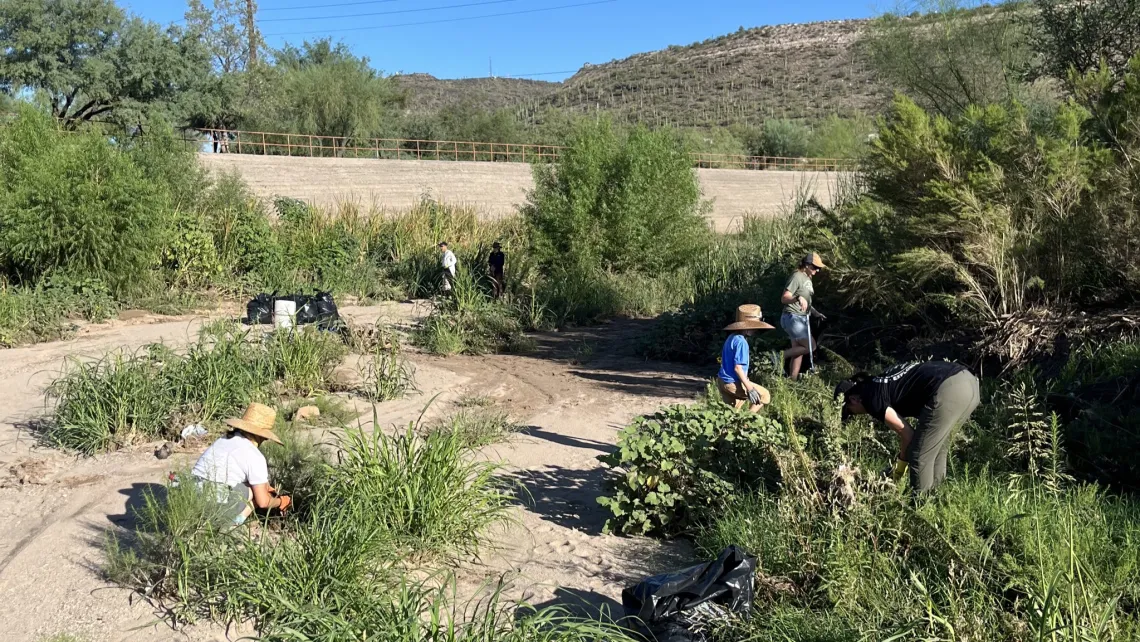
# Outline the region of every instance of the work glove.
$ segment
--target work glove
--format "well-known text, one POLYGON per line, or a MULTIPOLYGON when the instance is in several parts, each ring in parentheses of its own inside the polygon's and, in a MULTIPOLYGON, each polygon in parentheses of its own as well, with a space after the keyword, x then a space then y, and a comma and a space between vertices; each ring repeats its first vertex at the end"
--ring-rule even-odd
POLYGON ((291 506, 292 502, 291 497, 287 495, 283 495, 279 497, 280 503, 278 509, 282 514, 286 513, 291 506))
POLYGON ((884 477, 890 477, 893 481, 897 482, 901 481, 908 471, 908 465, 905 461, 896 459, 895 463, 884 468, 881 474, 884 477))
POLYGON ((750 388, 748 391, 748 397, 751 404, 756 405, 761 403, 761 396, 758 390, 754 388, 750 388))

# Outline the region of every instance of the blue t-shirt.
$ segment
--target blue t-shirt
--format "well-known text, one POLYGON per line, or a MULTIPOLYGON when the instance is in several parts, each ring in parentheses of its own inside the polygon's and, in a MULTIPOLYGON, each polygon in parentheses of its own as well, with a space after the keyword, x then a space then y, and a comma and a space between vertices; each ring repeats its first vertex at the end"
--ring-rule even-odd
POLYGON ((733 383, 738 381, 734 370, 736 365, 741 365, 746 374, 748 372, 749 362, 749 347, 746 337, 741 334, 732 334, 724 344, 721 357, 721 367, 717 376, 726 383, 733 383))

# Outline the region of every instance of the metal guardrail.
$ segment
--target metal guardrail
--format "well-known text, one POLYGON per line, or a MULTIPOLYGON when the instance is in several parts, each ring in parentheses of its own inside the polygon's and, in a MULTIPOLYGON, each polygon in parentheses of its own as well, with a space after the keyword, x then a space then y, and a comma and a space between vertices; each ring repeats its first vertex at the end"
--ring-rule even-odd
MULTIPOLYGON (((500 162, 551 162, 557 159, 565 146, 467 141, 442 141, 390 138, 361 139, 331 136, 210 129, 198 129, 204 149, 216 153, 317 157, 500 162)), ((774 157, 703 153, 693 153, 694 167, 729 169, 809 171, 840 171, 854 168, 854 161, 846 159, 774 157)))

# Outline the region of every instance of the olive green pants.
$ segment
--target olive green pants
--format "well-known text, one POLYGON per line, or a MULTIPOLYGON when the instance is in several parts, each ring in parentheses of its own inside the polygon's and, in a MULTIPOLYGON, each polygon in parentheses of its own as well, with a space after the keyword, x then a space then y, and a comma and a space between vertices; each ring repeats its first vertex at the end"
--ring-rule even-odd
POLYGON ((920 414, 906 455, 910 471, 910 484, 913 493, 920 494, 931 490, 940 484, 946 476, 947 457, 950 445, 950 437, 955 428, 966 421, 980 403, 979 381, 970 372, 963 371, 948 378, 941 384, 932 398, 920 414))

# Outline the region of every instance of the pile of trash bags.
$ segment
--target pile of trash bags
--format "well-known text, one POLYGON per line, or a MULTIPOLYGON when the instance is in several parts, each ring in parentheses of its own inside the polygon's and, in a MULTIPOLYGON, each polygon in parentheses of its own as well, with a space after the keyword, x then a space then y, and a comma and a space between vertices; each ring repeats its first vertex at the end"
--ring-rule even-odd
POLYGON ((293 294, 280 296, 275 292, 271 294, 260 293, 247 303, 245 322, 249 325, 270 324, 274 323, 274 309, 277 301, 292 301, 296 303, 295 325, 317 324, 320 329, 338 329, 340 325, 340 316, 334 300, 330 293, 318 291, 315 295, 293 294))
POLYGON ((632 621, 646 639, 658 642, 708 642, 712 628, 732 618, 749 618, 753 604, 756 558, 749 555, 737 546, 730 546, 723 551, 716 560, 671 573, 650 577, 622 591, 622 601, 627 619, 632 621))

